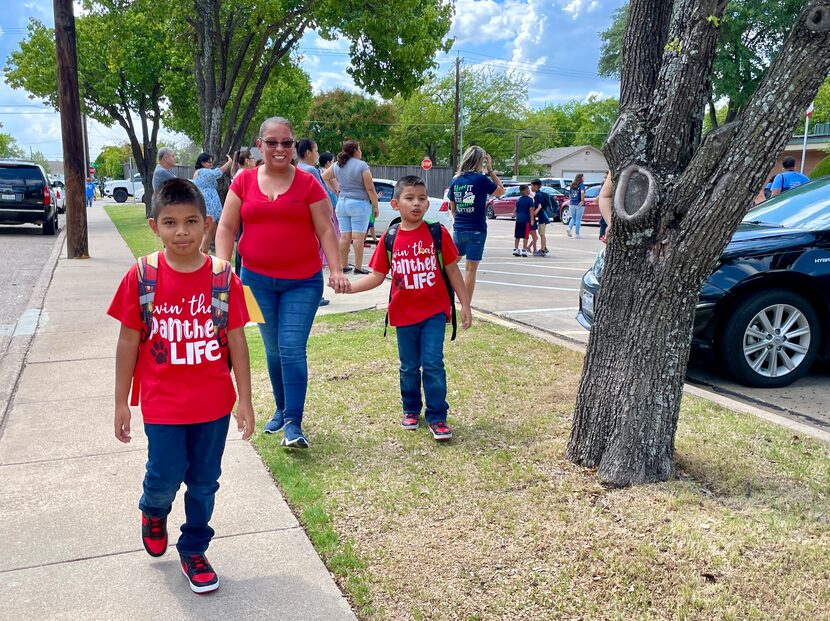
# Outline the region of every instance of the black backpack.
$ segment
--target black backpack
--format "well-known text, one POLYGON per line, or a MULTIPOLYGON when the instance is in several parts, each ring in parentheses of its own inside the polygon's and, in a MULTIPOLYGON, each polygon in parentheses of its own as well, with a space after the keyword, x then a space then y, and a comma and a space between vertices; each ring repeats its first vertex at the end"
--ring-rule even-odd
MULTIPOLYGON (((429 228, 444 282, 450 299, 452 328, 451 341, 455 340, 457 331, 457 321, 456 310, 454 300, 454 290, 451 285, 444 266, 442 250, 442 228, 439 222, 426 222, 429 228)), ((396 217, 390 223, 389 227, 384 235, 384 244, 387 254, 389 264, 391 271, 392 259, 392 252, 395 238, 401 221, 400 217, 396 217)), ((384 336, 386 336, 389 317, 387 312, 385 319, 384 336)), ((389 301, 391 302, 392 294, 392 286, 390 286, 389 301)))

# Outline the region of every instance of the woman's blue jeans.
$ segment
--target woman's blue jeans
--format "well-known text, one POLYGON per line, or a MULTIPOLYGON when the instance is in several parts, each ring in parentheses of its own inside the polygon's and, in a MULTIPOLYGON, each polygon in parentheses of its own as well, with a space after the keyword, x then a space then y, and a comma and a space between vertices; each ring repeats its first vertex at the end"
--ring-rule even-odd
POLYGON ((577 205, 570 205, 570 213, 571 219, 567 228, 571 229, 575 228, 575 233, 578 237, 580 235, 581 221, 584 213, 585 207, 577 205))
POLYGON ((277 411, 284 411, 285 421, 302 422, 308 379, 307 358, 307 341, 323 290, 322 271, 307 279, 286 279, 274 278, 251 271, 243 266, 241 277, 242 282, 250 288, 266 322, 259 325, 266 354, 267 365, 277 411))
POLYGON ((151 517, 165 517, 170 513, 173 501, 182 482, 188 487, 184 496, 185 522, 181 527, 181 535, 177 544, 177 550, 184 555, 204 554, 215 532, 209 525, 214 507, 215 494, 219 487, 218 480, 221 474, 221 463, 229 426, 230 414, 213 421, 204 423, 176 425, 145 423, 144 428, 148 443, 148 458, 143 486, 143 494, 139 503, 139 509, 151 517))
POLYGON ((426 403, 425 417, 428 424, 446 421, 448 406, 446 399, 447 388, 443 354, 443 348, 446 325, 446 315, 442 312, 416 324, 396 328, 397 341, 400 363, 400 384, 403 412, 420 415, 423 403, 421 395, 421 381, 423 376, 423 390, 426 403))

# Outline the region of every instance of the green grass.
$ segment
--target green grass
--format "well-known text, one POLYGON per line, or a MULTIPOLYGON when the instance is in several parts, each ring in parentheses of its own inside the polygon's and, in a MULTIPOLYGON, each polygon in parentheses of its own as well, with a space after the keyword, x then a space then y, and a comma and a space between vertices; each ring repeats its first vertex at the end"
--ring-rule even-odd
MULTIPOLYGON (((401 430, 395 335, 382 338, 383 313, 375 311, 318 318, 309 343, 309 385, 304 426, 313 447, 308 451, 284 451, 277 437, 255 434, 254 443, 305 530, 362 620, 441 619, 580 619, 587 620, 830 619, 830 487, 830 448, 763 421, 695 399, 684 399, 676 440, 676 476, 666 483, 619 490, 602 488, 591 471, 574 466, 564 458, 582 356, 493 324, 479 323, 445 348, 454 440, 446 446, 435 443, 424 428, 412 433, 401 430)), ((274 410, 258 330, 248 329, 259 428, 274 410)))
POLYGON ((153 252, 162 248, 162 243, 149 227, 145 218, 145 207, 143 203, 134 204, 106 205, 105 210, 127 243, 131 251, 136 258, 153 252))

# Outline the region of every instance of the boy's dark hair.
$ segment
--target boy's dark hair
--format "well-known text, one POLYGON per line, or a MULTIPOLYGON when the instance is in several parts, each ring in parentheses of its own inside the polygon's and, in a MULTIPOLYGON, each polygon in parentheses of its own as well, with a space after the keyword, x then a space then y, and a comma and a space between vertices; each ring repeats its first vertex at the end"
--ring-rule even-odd
POLYGON ((540 179, 536 178, 538 179, 534 179, 529 183, 532 185, 536 185, 541 186, 542 184, 542 183, 541 179, 540 179))
POLYGON ((400 178, 397 182, 394 189, 393 198, 397 200, 406 187, 417 187, 421 186, 426 188, 426 185, 424 181, 421 177, 414 175, 407 175, 400 178))
POLYGON ((795 158, 789 156, 785 158, 784 158, 782 162, 782 165, 784 169, 794 169, 796 164, 796 162, 795 158))
POLYGON ((529 190, 529 186, 526 184, 520 184, 519 187, 519 191, 522 193, 526 192, 529 190))
POLYGON ((326 151, 319 154, 318 162, 320 167, 323 168, 330 162, 334 161, 334 155, 330 152, 326 151))
POLYGON ((307 138, 302 138, 297 143, 297 154, 300 159, 303 159, 306 153, 312 150, 316 144, 315 141, 307 138))
POLYGON ((149 217, 157 220, 162 209, 170 205, 185 204, 190 204, 195 205, 203 218, 207 217, 204 198, 201 192, 191 180, 177 178, 164 181, 153 194, 152 199, 151 209, 149 217))

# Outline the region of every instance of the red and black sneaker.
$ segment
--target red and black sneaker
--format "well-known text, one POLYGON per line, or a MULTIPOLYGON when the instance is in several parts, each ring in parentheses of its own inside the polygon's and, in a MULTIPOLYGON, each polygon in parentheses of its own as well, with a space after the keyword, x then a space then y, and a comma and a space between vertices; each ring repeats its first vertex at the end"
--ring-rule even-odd
POLYGON ((445 422, 441 421, 428 425, 431 431, 434 439, 438 441, 444 441, 448 440, 452 438, 452 432, 445 422))
POLYGON ((416 430, 419 426, 419 415, 412 413, 404 413, 402 418, 401 425, 404 429, 411 430, 416 430))
POLYGON ((192 591, 196 593, 204 593, 213 591, 219 588, 219 583, 217 575, 203 553, 198 555, 180 555, 183 574, 187 577, 192 591))
POLYGON ((149 516, 142 511, 142 539, 144 547, 148 554, 153 557, 160 557, 165 554, 168 545, 167 520, 166 516, 158 518, 149 516))

